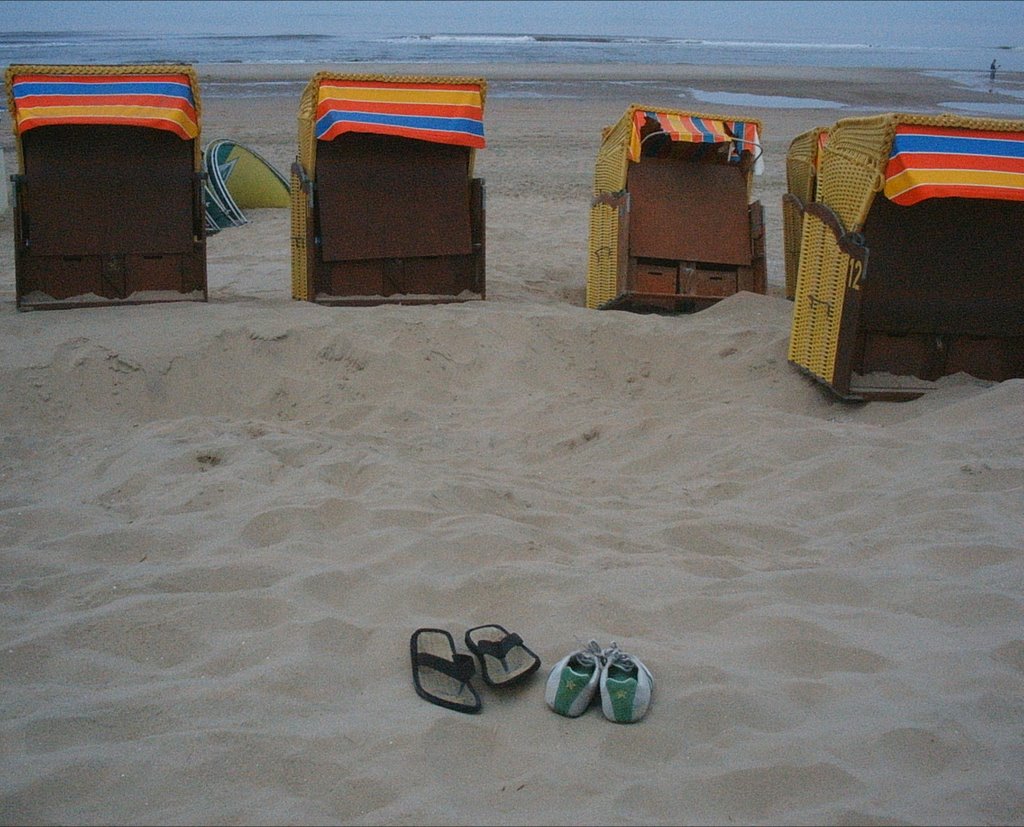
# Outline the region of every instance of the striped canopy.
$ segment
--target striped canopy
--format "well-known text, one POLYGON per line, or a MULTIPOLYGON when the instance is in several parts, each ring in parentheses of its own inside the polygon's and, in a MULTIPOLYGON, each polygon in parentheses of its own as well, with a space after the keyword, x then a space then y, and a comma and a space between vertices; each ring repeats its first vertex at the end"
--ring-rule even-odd
POLYGON ((674 141, 701 143, 733 143, 738 148, 737 152, 747 150, 759 155, 760 147, 759 138, 756 125, 742 121, 719 120, 710 118, 684 115, 678 113, 637 110, 633 116, 633 126, 629 148, 629 160, 636 162, 640 160, 640 132, 648 119, 656 121, 663 132, 674 141))
POLYGON ((346 132, 358 132, 394 135, 439 143, 481 148, 485 146, 483 122, 483 102, 480 85, 459 83, 324 79, 318 88, 315 131, 317 140, 328 141, 346 132))
POLYGON ((911 125, 897 125, 885 174, 884 195, 896 204, 909 206, 929 198, 956 197, 1024 201, 1024 132, 985 131, 951 127, 911 125))
POLYGON ((13 77, 10 86, 13 101, 16 133, 22 134, 31 129, 49 125, 90 124, 141 126, 169 131, 184 139, 193 139, 199 135, 198 115, 191 80, 187 74, 20 74, 13 77))

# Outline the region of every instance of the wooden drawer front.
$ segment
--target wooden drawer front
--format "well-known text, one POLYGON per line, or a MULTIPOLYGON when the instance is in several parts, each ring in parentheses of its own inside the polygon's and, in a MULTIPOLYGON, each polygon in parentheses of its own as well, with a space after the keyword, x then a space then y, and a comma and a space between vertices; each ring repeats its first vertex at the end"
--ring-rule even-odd
POLYGON ((724 297, 732 295, 737 292, 737 277, 735 272, 694 269, 682 268, 680 276, 680 293, 685 296, 704 297, 724 297))
POLYGON ((676 292, 678 268, 669 266, 644 264, 637 264, 634 271, 633 282, 633 291, 640 293, 653 293, 674 295, 676 292))
POLYGON ((386 259, 371 259, 369 260, 335 261, 320 263, 321 277, 318 294, 330 296, 350 296, 385 295, 384 280, 386 259))

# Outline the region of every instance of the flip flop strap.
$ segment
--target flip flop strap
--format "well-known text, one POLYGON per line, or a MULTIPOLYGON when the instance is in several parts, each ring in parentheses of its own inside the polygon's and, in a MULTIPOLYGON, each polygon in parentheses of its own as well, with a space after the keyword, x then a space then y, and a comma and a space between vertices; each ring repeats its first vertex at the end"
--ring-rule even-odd
POLYGON ((504 660, 510 650, 523 644, 521 636, 517 633, 512 633, 508 634, 498 641, 482 640, 476 644, 481 654, 490 656, 500 660, 504 660))
POLYGON ((449 676, 465 684, 475 675, 475 662, 471 656, 462 654, 454 654, 454 660, 449 660, 429 653, 421 652, 416 655, 416 662, 418 666, 430 668, 449 676))

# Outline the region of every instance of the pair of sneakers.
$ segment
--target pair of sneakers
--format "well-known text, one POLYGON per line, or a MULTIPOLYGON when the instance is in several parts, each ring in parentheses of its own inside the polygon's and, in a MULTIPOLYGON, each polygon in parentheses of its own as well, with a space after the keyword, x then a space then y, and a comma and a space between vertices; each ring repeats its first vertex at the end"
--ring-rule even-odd
POLYGON ((587 710, 599 691, 603 713, 608 720, 620 723, 631 723, 639 720, 647 713, 653 690, 653 676, 639 659, 620 650, 615 642, 603 650, 597 641, 591 640, 587 646, 564 657, 552 669, 548 677, 545 692, 545 700, 552 710, 567 717, 578 717, 587 710))

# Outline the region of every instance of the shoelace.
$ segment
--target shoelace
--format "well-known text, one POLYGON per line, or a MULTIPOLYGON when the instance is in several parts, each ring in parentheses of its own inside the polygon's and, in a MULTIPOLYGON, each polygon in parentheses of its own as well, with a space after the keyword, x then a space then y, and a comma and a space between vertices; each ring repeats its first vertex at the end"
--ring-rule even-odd
POLYGON ((605 662, 604 657, 606 650, 602 650, 598 642, 592 639, 588 644, 586 648, 579 650, 576 654, 576 659, 583 663, 590 664, 601 665, 605 662))
POLYGON ((635 668, 635 663, 630 655, 621 651, 616 641, 612 641, 611 645, 603 650, 601 654, 604 663, 609 664, 618 664, 624 669, 629 670, 635 668))

